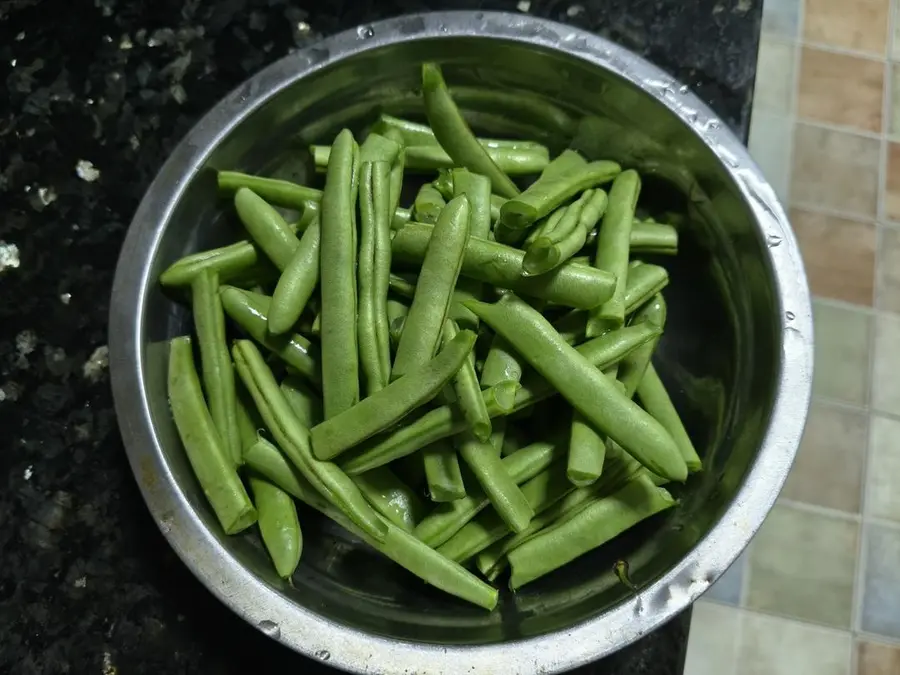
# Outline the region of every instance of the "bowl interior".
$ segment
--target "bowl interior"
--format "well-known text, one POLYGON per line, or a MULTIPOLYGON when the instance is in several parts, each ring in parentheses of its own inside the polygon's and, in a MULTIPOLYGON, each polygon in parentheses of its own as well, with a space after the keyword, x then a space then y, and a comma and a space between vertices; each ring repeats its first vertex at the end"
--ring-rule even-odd
MULTIPOLYGON (((165 389, 166 339, 190 330, 190 315, 150 283, 147 289, 145 331, 140 340, 152 417, 169 466, 197 514, 231 554, 250 571, 289 600, 340 624, 404 640, 462 644, 494 643, 543 634, 592 618, 626 599, 632 593, 612 574, 615 561, 627 560, 632 581, 640 587, 672 569, 713 527, 741 486, 764 435, 774 399, 781 358, 780 310, 764 241, 734 182, 702 140, 654 97, 613 74, 566 55, 517 42, 448 37, 377 48, 322 69, 284 89, 221 140, 205 167, 192 177, 168 222, 152 265, 152 278, 180 256, 235 239, 240 234, 228 201, 216 196, 214 169, 234 169, 307 182, 319 180, 310 171, 305 147, 311 142, 328 143, 343 125, 361 132, 381 110, 420 118, 419 64, 427 59, 441 62, 449 82, 495 91, 505 88, 529 90, 568 110, 577 122, 571 129, 548 129, 544 140, 557 151, 570 143, 592 158, 613 158, 640 170, 645 180, 641 204, 656 213, 671 210, 687 214, 678 257, 660 260, 670 271, 668 326, 655 360, 707 468, 677 492, 682 505, 515 594, 506 594, 498 611, 488 614, 437 593, 311 511, 301 512, 305 541, 303 559, 291 586, 278 579, 254 532, 237 538, 222 534, 189 468, 170 417, 165 389)), ((511 123, 535 124, 534 111, 511 103, 491 111, 511 123)), ((480 128, 495 136, 503 130, 480 128)))

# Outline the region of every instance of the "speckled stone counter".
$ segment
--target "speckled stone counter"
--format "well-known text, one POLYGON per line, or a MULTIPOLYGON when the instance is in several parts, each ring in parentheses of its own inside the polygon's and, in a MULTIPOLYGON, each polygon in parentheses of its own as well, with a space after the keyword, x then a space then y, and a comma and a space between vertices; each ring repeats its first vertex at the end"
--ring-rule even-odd
MULTIPOLYGON (((648 57, 694 88, 741 136, 747 134, 762 0, 592 0, 472 1, 374 0, 319 2, 296 0, 6 0, 0 3, 0 414, 0 658, 0 672, 18 674, 92 673, 163 674, 182 673, 335 672, 288 652, 232 615, 191 576, 163 539, 144 506, 126 460, 112 405, 106 357, 108 300, 116 259, 127 225, 147 185, 171 149, 197 119, 224 94, 262 66, 329 33, 380 17, 431 9, 499 9, 531 12, 599 32, 648 57)), ((621 675, 679 675, 683 669, 688 617, 683 616, 619 654, 580 672, 621 675)))

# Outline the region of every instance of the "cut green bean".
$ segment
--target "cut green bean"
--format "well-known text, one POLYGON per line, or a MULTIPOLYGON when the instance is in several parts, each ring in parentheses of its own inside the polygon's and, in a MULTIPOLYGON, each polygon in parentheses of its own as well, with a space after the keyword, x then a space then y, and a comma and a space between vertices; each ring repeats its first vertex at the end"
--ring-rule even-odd
MULTIPOLYGON (((456 397, 456 404, 462 413, 469 429, 478 440, 483 442, 488 441, 491 435, 491 421, 474 366, 474 357, 470 353, 469 357, 460 365, 453 379, 453 387, 456 397)), ((445 321, 442 337, 442 342, 445 348, 454 340, 459 331, 454 321, 445 321)))
MULTIPOLYGON (((499 170, 510 176, 530 175, 539 173, 549 164, 549 156, 547 148, 539 144, 533 144, 528 147, 495 147, 482 144, 484 151, 499 170)), ((405 168, 411 172, 425 172, 452 168, 457 165, 440 145, 411 145, 405 147, 405 168)), ((324 170, 329 158, 331 147, 317 145, 311 147, 317 170, 324 170)))
POLYGON ((687 468, 671 436, 657 421, 621 393, 609 379, 558 335, 549 322, 538 312, 514 295, 507 295, 495 304, 468 301, 466 305, 498 333, 502 335, 519 354, 557 389, 588 421, 597 431, 611 438, 654 473, 674 481, 684 481, 687 475, 687 468))
POLYGON ((265 296, 259 296, 243 290, 228 286, 221 286, 219 292, 226 314, 260 344, 276 355, 315 385, 319 386, 321 382, 321 367, 318 347, 299 334, 273 336, 268 333, 268 313, 271 299, 265 296))
POLYGON ((390 228, 388 220, 390 204, 389 165, 385 162, 367 162, 362 164, 359 197, 361 222, 358 273, 358 297, 357 338, 359 349, 359 361, 368 396, 387 386, 390 374, 390 339, 386 304, 390 273, 390 228))
MULTIPOLYGON (((491 241, 471 237, 465 247, 461 270, 463 276, 561 305, 586 309, 596 307, 610 297, 615 287, 615 278, 609 274, 586 265, 565 263, 545 274, 532 277, 523 277, 521 273, 524 255, 523 251, 491 241)), ((400 262, 421 264, 424 257, 431 237, 432 227, 424 224, 411 223, 395 233, 392 245, 393 257, 400 262)))
POLYGON ((442 212, 434 228, 429 228, 429 239, 423 252, 421 269, 417 280, 415 293, 395 357, 391 378, 396 379, 415 367, 421 365, 431 359, 437 349, 469 237, 469 206, 465 196, 452 199, 442 212))
POLYGON ((678 446, 690 472, 693 473, 702 470, 702 463, 692 442, 673 404, 665 387, 652 363, 649 363, 636 392, 644 408, 663 425, 672 436, 678 446))
MULTIPOLYGON (((414 534, 429 546, 436 547, 444 543, 481 511, 492 503, 480 485, 472 485, 464 498, 438 506, 415 527, 414 534)), ((548 468, 553 462, 562 457, 565 451, 565 445, 560 442, 538 442, 522 448, 502 459, 501 463, 504 471, 517 486, 530 480, 548 468)))
POLYGON ((453 169, 452 173, 453 185, 453 197, 465 195, 470 205, 470 232, 471 236, 488 239, 491 231, 491 183, 487 177, 464 169, 453 169))
MULTIPOLYGON (((510 533, 510 529, 499 515, 494 510, 488 510, 469 522, 448 540, 437 548, 438 552, 452 560, 462 563, 466 561, 510 533)), ((561 499, 575 488, 568 480, 563 462, 558 462, 524 484, 520 488, 535 515, 539 514, 561 499)))
POLYGON ((359 159, 360 165, 369 162, 374 162, 381 161, 385 162, 390 166, 394 164, 401 150, 401 144, 383 135, 376 133, 369 133, 362 144, 359 149, 359 159))
MULTIPOLYGON (((383 436, 374 438, 341 465, 349 474, 357 474, 408 455, 436 441, 446 438, 462 431, 466 425, 465 419, 455 406, 442 406, 430 411, 415 421, 383 436)), ((651 323, 623 328, 577 346, 577 351, 595 367, 602 370, 618 362, 637 347, 658 336, 662 331, 651 323)), ((556 391, 548 381, 532 373, 524 378, 520 387, 509 387, 510 383, 504 383, 483 391, 489 413, 493 417, 517 412, 554 395, 556 391), (497 388, 506 388, 505 398, 510 394, 514 394, 514 402, 512 406, 501 405, 497 400, 497 388)))
POLYGON ((642 252, 673 255, 678 252, 678 231, 670 225, 652 223, 647 221, 641 222, 634 221, 630 237, 630 248, 632 252, 642 252))
POLYGON ((261 450, 247 455, 247 464, 277 485, 360 538, 384 555, 434 587, 491 611, 496 606, 498 595, 496 590, 459 565, 448 560, 401 528, 394 525, 385 519, 381 521, 386 531, 383 542, 372 538, 317 493, 305 478, 292 467, 276 448, 269 451, 261 450))
MULTIPOLYGON (((616 162, 596 161, 584 165, 565 169, 545 171, 543 175, 517 197, 509 199, 501 208, 500 222, 513 229, 524 229, 549 214, 572 197, 589 188, 599 186, 612 180, 621 172, 621 168, 616 162)), ((548 169, 554 166, 552 161, 548 169)))
POLYGON ((258 524, 263 542, 275 566, 277 573, 281 578, 288 579, 292 576, 300 560, 302 549, 302 534, 295 504, 290 495, 267 480, 251 474, 248 479, 258 513, 258 524))
POLYGON ((634 261, 629 265, 628 278, 624 299, 626 316, 632 314, 652 297, 657 294, 668 285, 669 275, 665 268, 656 265, 640 263, 634 261))
MULTIPOLYGON (((620 364, 618 379, 623 385, 625 395, 629 398, 633 397, 649 366, 658 342, 658 338, 647 342, 631 352, 620 364)), ((649 324, 663 329, 665 325, 667 312, 666 303, 661 295, 657 294, 654 298, 647 302, 632 318, 632 325, 649 324)))
POLYGON ((226 339, 224 312, 218 291, 219 284, 216 273, 207 270, 197 275, 192 283, 192 308, 201 361, 201 370, 204 387, 209 404, 209 410, 224 447, 237 467, 242 461, 242 449, 240 433, 237 423, 236 394, 234 373, 226 339))
POLYGON ((170 344, 168 375, 168 394, 174 421, 190 464, 205 496, 226 534, 234 534, 247 528, 257 520, 257 513, 235 469, 234 461, 222 443, 204 399, 193 359, 190 337, 173 338, 170 344))
POLYGON ((523 369, 521 360, 502 337, 495 335, 493 339, 482 370, 480 382, 482 388, 490 388, 505 382, 515 384, 517 389, 522 377, 523 369))
POLYGON ((241 463, 243 463, 243 458, 248 449, 258 440, 259 434, 262 424, 251 401, 245 400, 246 396, 242 396, 243 388, 238 393, 236 403, 236 417, 241 440, 242 458, 241 463))
POLYGON ((283 271, 290 261, 299 244, 298 239, 279 212, 258 195, 247 188, 239 188, 235 194, 234 203, 239 217, 253 240, 279 270, 283 271))
POLYGON ((422 457, 427 486, 431 500, 438 503, 452 502, 463 498, 466 494, 466 488, 462 477, 456 449, 446 440, 440 440, 422 449, 422 457))
POLYGON ((593 502, 572 516, 547 529, 539 535, 508 553, 509 563, 512 571, 509 584, 510 588, 515 590, 547 574, 608 541, 647 518, 673 506, 675 502, 666 490, 655 486, 649 477, 644 476, 630 482, 613 495, 593 502))
POLYGON ((299 244, 282 272, 274 291, 268 317, 268 329, 270 334, 277 335, 289 332, 298 320, 319 282, 320 226, 318 220, 309 226, 302 236, 299 244))
POLYGON ((435 224, 442 210, 446 205, 446 201, 439 191, 431 183, 424 183, 420 189, 415 199, 413 209, 413 215, 418 222, 430 224, 435 224))
POLYGON ((496 165, 486 150, 477 140, 452 98, 444 80, 439 65, 425 62, 422 66, 422 83, 426 115, 429 123, 439 144, 458 165, 488 177, 491 181, 494 191, 505 197, 514 197, 519 194, 519 190, 506 174, 496 165))
POLYGON ((635 209, 640 192, 641 182, 639 175, 633 170, 626 170, 614 179, 609 195, 609 203, 604 215, 596 245, 594 266, 616 276, 616 285, 612 297, 591 311, 587 322, 586 335, 591 338, 613 329, 619 328, 624 322, 626 305, 624 297, 627 283, 631 231, 635 209))
MULTIPOLYGON (((396 131, 407 146, 439 145, 432 129, 426 125, 395 117, 390 115, 382 114, 375 128, 380 132, 386 134, 390 130, 396 131)), ((527 140, 478 138, 478 142, 486 148, 502 148, 523 149, 546 148, 539 143, 527 140)), ((455 90, 455 89, 451 89, 451 96, 455 90)))
POLYGON ((325 419, 333 417, 355 405, 359 399, 359 362, 357 344, 357 306, 355 229, 354 225, 355 201, 352 188, 357 167, 358 149, 350 131, 344 130, 335 138, 332 159, 329 163, 321 209, 320 282, 321 310, 322 377, 325 419))
POLYGON ((321 460, 328 460, 355 446, 375 434, 391 426, 422 404, 432 399, 457 373, 463 363, 467 362, 477 336, 472 331, 462 331, 446 344, 439 354, 422 365, 415 367, 383 389, 364 399, 354 406, 312 428, 311 438, 314 455, 321 460))
POLYGON ((323 417, 322 403, 320 395, 310 389, 300 377, 290 376, 281 381, 280 388, 292 411, 302 425, 310 429, 321 422, 323 417))
MULTIPOLYGON (((583 248, 588 229, 582 224, 582 213, 593 200, 595 190, 587 190, 574 202, 563 209, 559 209, 552 214, 545 227, 536 230, 535 235, 526 239, 527 246, 523 261, 523 273, 527 275, 536 275, 543 274, 553 269, 572 257, 583 248), (560 218, 553 218, 559 213, 560 218)), ((591 205, 592 212, 598 210, 596 206, 591 205)), ((597 194, 605 195, 602 190, 596 190, 597 194)))
POLYGON ((237 340, 232 349, 236 369, 254 401, 262 419, 280 447, 308 481, 330 502, 339 509, 362 530, 375 539, 383 542, 386 527, 362 496, 355 484, 342 470, 332 463, 317 460, 312 453, 309 441, 309 431, 297 419, 258 350, 252 342, 245 340, 237 340))
POLYGON ((587 421, 578 411, 574 411, 570 429, 568 463, 567 468, 567 474, 570 481, 577 487, 584 487, 593 483, 599 478, 603 470, 606 448, 606 441, 587 421))
POLYGON ((389 467, 380 467, 373 470, 357 476, 353 478, 363 495, 378 512, 393 524, 407 531, 412 531, 416 524, 425 516, 426 508, 419 496, 399 479, 389 467))

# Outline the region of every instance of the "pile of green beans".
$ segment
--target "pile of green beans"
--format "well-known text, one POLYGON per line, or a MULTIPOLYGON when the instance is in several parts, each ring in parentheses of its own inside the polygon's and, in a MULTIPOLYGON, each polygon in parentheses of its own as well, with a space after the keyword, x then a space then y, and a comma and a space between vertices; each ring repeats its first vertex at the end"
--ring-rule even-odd
MULTIPOLYGON (((246 240, 178 260, 161 274, 160 283, 192 306, 194 334, 171 340, 168 379, 172 415, 194 473, 225 534, 236 534, 255 525, 279 577, 290 580, 302 558, 304 521, 317 510, 435 588, 492 611, 499 600, 495 581, 508 569, 513 590, 544 576, 644 520, 677 504, 663 485, 683 482, 703 464, 652 360, 665 328, 667 270, 644 257, 678 254, 678 229, 654 219, 642 204, 639 173, 603 159, 589 160, 571 149, 555 157, 535 139, 477 138, 447 85, 436 63, 422 66, 422 101, 428 124, 382 115, 360 140, 345 128, 328 144, 311 146, 311 173, 322 181, 316 186, 222 170, 217 182, 247 234, 246 240), (403 194, 414 195, 413 204, 401 205, 403 194)), ((550 135, 577 127, 566 110, 517 92, 530 117, 551 121, 550 135)), ((463 86, 460 100, 477 108, 491 101, 463 86)))

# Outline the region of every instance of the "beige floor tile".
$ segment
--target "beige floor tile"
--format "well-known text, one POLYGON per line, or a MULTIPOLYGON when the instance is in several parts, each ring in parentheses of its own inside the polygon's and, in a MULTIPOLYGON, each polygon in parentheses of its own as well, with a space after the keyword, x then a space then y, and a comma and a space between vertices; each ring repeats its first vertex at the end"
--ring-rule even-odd
POLYGON ((798 115, 802 118, 876 132, 881 130, 882 106, 884 83, 884 63, 875 60, 829 52, 814 48, 804 47, 801 53, 798 99, 798 115))
POLYGON ((797 509, 781 504, 775 507, 754 540, 750 560, 747 606, 787 617, 849 629, 851 622, 857 551, 858 525, 850 521, 797 509))
MULTIPOLYGON (((825 402, 813 401, 800 449, 782 494, 787 499, 852 513, 858 513, 861 505, 863 467, 866 453, 869 420, 866 413, 825 402)), ((900 465, 896 476, 900 479, 900 465)))
POLYGON ((884 178, 885 191, 884 198, 884 205, 885 215, 889 218, 896 221, 900 221, 900 144, 892 142, 888 144, 887 172, 884 178))
POLYGON ((744 615, 739 650, 737 675, 850 675, 851 638, 849 633, 826 629, 750 612, 744 615))
POLYGON ((858 640, 857 645, 857 675, 900 675, 900 647, 863 640, 858 640))
POLYGON ((791 202, 797 204, 807 204, 872 218, 876 216, 879 179, 880 141, 846 132, 832 130, 798 123, 795 128, 794 154, 791 178, 791 202))
POLYGON ((890 0, 853 0, 852 5, 846 0, 806 0, 804 22, 804 36, 807 41, 867 52, 881 55, 886 53, 887 30, 890 16, 890 0))
POLYGON ((865 562, 864 585, 862 592, 862 611, 860 619, 861 630, 868 633, 900 640, 900 559, 900 532, 897 528, 871 524, 866 526, 865 562))
POLYGON ((880 255, 880 261, 877 269, 878 283, 878 289, 876 301, 878 307, 885 310, 900 313, 900 229, 889 226, 881 226, 880 255))
POLYGON ((900 317, 886 314, 877 317, 875 324, 875 351, 873 358, 872 407, 876 410, 900 415, 900 317))
POLYGON ((864 223, 798 209, 791 209, 790 220, 799 242, 812 292, 816 296, 832 298, 858 304, 872 305, 875 269, 876 229, 874 223, 864 223))
POLYGON ((866 515, 900 522, 900 447, 900 421, 873 415, 871 419, 869 464, 867 474, 866 515))
POLYGON ((796 40, 799 35, 799 17, 802 0, 765 0, 763 6, 762 31, 766 34, 776 35, 796 40))
POLYGON ((700 601, 694 605, 691 623, 684 675, 734 675, 739 622, 741 610, 704 601, 700 601))
POLYGON ((793 125, 788 116, 754 109, 752 116, 748 146, 752 156, 759 166, 767 180, 783 204, 787 204, 789 195, 790 156, 793 125))
POLYGON ((785 114, 790 113, 794 88, 795 44, 763 37, 760 41, 754 95, 754 109, 785 114))
POLYGON ((815 366, 813 390, 816 395, 860 406, 866 405, 869 385, 869 345, 871 326, 871 316, 859 310, 831 305, 816 301, 814 305, 815 343, 815 366))

